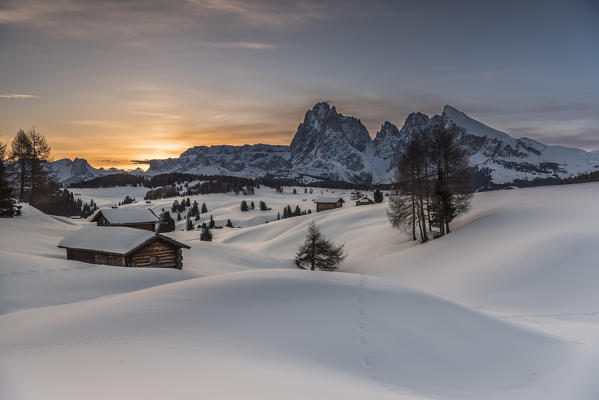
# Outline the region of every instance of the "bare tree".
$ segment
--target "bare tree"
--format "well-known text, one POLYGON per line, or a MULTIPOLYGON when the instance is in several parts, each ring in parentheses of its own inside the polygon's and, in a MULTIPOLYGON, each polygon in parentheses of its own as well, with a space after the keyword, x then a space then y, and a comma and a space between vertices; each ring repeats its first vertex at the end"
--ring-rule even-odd
POLYGON ((422 242, 428 241, 425 216, 425 205, 427 202, 426 192, 427 177, 424 166, 427 160, 424 155, 422 147, 417 138, 413 138, 408 143, 405 150, 399 158, 396 176, 396 180, 394 192, 389 201, 389 208, 387 211, 387 216, 393 227, 403 230, 407 232, 411 231, 413 240, 417 240, 417 228, 422 242))
POLYGON ((314 222, 311 222, 308 227, 308 234, 304 243, 300 246, 295 259, 296 265, 302 268, 314 270, 335 271, 345 258, 346 256, 343 249, 344 245, 336 246, 328 241, 320 231, 314 222))

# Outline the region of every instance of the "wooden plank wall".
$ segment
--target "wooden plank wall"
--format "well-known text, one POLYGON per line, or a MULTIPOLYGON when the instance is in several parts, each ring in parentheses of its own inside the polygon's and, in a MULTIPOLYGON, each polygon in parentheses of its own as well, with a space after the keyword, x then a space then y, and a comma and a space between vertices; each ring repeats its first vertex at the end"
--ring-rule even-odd
POLYGON ((182 258, 180 249, 162 240, 156 240, 151 243, 138 250, 129 256, 127 260, 127 265, 133 267, 159 267, 182 268, 182 258))

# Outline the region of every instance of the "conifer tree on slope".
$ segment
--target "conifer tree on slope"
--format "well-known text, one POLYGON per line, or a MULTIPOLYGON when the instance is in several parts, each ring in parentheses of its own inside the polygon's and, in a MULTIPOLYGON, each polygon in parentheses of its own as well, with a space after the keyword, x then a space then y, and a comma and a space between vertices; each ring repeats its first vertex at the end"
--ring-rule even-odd
POLYGON ((186 229, 187 231, 191 231, 195 228, 194 227, 193 223, 190 217, 188 215, 186 222, 186 229))
POLYGON ((296 265, 302 268, 306 269, 328 271, 335 271, 346 257, 343 249, 344 245, 336 246, 326 239, 313 221, 308 227, 308 233, 305 242, 300 246, 295 258, 296 265))
POLYGON ((202 226, 202 230, 200 236, 200 240, 203 241, 212 241, 212 237, 213 237, 212 233, 209 227, 204 223, 202 226))

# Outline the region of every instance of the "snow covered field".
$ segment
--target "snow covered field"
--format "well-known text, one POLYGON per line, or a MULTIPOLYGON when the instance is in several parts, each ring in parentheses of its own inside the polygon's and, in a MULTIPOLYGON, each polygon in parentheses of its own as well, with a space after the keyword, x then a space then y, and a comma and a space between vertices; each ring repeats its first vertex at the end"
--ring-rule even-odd
MULTIPOLYGON (((314 210, 312 201, 321 191, 276 194, 271 188, 260 188, 253 197, 218 194, 190 197, 209 207, 201 222, 213 215, 219 226, 229 218, 237 228, 214 229, 214 243, 199 242, 199 231, 183 232, 184 219, 172 235, 192 247, 183 253, 184 270, 134 269, 94 265, 66 260, 64 250, 55 247, 59 240, 87 223, 52 217, 26 207, 22 217, 0 222, 0 399, 204 398, 269 398, 510 399, 599 399, 599 384, 595 378, 599 369, 599 206, 599 183, 474 194, 472 211, 455 223, 452 234, 421 246, 410 242, 405 234, 392 230, 385 216, 386 204, 355 207, 348 194, 336 190, 349 202, 341 209, 276 221, 276 216, 286 204, 314 210), (297 270, 291 261, 312 220, 336 243, 344 242, 348 255, 341 274, 297 270), (265 201, 272 210, 240 212, 239 201, 265 201)), ((121 201, 126 194, 142 199, 139 188, 73 189, 84 199, 94 198, 101 206, 121 201)), ((169 209, 173 198, 149 203, 154 210, 169 209)), ((148 207, 143 201, 126 207, 148 207)))

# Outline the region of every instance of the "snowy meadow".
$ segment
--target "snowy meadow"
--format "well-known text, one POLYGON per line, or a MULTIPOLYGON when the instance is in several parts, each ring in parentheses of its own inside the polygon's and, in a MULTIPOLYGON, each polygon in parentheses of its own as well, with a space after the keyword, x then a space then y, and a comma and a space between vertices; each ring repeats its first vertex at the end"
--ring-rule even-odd
MULTIPOLYGON (((91 222, 47 215, 25 205, 21 217, 0 220, 0 397, 8 399, 204 398, 489 399, 597 399, 599 392, 596 376, 599 369, 599 230, 598 183, 475 193, 470 212, 456 220, 451 234, 419 245, 407 235, 392 228, 386 216, 387 198, 382 203, 355 207, 348 191, 322 188, 306 194, 302 188, 285 187, 282 194, 264 185, 252 195, 218 194, 190 196, 190 202, 206 203, 207 210, 194 225, 214 219, 213 242, 199 241, 200 230, 185 231, 185 214, 168 235, 192 247, 183 251, 183 269, 127 268, 90 264, 68 260, 57 242, 91 222), (312 220, 333 243, 344 244, 347 256, 338 273, 300 270, 292 262, 312 220), (347 201, 342 208, 317 213, 312 199, 319 196, 341 196, 347 201), (312 213, 276 220, 287 205, 312 213), (257 205, 248 211, 240 211, 241 200, 257 205), (256 206, 263 200, 270 210, 262 211, 256 206), (234 228, 224 226, 230 219, 234 228)), ((107 208, 129 195, 138 201, 120 208, 151 208, 156 214, 171 208, 174 198, 143 202, 145 188, 118 187, 103 189, 70 189, 76 196, 107 208)))

